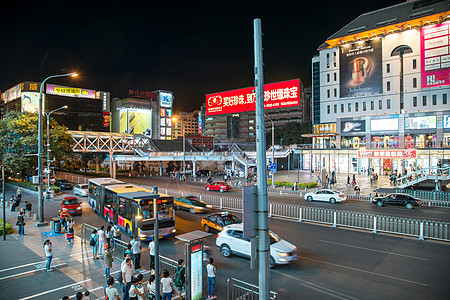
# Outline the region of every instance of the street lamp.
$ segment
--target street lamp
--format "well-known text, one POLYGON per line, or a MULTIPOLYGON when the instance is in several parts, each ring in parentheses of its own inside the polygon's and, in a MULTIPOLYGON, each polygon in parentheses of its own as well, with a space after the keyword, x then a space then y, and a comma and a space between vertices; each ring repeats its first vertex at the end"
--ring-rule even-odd
POLYGON ((65 104, 64 106, 51 111, 45 115, 47 115, 47 186, 49 190, 50 188, 50 149, 49 134, 49 130, 50 116, 52 113, 57 111, 60 110, 68 108, 67 104, 66 106, 65 104))
POLYGON ((42 139, 42 91, 44 85, 46 81, 52 78, 61 77, 74 77, 79 75, 73 72, 71 73, 57 75, 53 75, 48 77, 43 80, 40 86, 39 98, 38 117, 38 176, 39 183, 38 188, 38 211, 39 221, 38 226, 42 226, 46 225, 44 222, 43 194, 43 188, 42 171, 43 163, 42 150, 43 146, 42 139))

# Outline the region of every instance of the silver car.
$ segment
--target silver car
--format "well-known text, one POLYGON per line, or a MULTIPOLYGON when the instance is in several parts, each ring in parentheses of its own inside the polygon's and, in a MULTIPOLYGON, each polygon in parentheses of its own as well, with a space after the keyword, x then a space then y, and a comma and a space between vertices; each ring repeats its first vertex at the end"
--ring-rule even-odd
POLYGON ((88 195, 88 184, 77 184, 74 188, 74 195, 78 195, 80 196, 87 197, 88 195))

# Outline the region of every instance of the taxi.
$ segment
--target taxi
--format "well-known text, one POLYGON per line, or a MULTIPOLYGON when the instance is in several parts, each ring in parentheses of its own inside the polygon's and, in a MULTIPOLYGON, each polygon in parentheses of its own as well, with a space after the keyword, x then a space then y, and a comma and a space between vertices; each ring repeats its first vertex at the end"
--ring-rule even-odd
POLYGON ((242 221, 234 215, 228 212, 222 212, 220 213, 216 213, 202 218, 201 225, 204 229, 207 232, 218 231, 222 231, 223 227, 233 224, 237 224, 242 223, 242 221))
POLYGON ((181 209, 189 211, 191 213, 204 213, 209 212, 212 207, 211 205, 208 205, 204 202, 200 200, 196 197, 191 195, 187 195, 187 196, 180 197, 175 199, 174 202, 176 210, 177 209, 181 209))

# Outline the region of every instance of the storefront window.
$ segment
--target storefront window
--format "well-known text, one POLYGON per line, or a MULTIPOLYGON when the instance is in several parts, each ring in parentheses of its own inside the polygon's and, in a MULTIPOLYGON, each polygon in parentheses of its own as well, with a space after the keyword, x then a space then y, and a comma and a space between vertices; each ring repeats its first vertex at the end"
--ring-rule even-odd
POLYGON ((419 148, 436 147, 436 135, 434 134, 410 134, 405 136, 405 147, 408 148, 419 148))
POLYGON ((371 141, 371 148, 398 148, 400 145, 400 141, 398 136, 392 135, 381 135, 379 136, 372 136, 371 141))

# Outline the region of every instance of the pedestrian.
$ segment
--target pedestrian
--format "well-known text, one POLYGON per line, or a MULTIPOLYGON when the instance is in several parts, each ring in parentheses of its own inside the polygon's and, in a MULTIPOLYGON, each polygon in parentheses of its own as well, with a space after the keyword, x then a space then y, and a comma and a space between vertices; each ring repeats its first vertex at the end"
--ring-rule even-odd
POLYGON ((153 238, 152 240, 149 244, 150 261, 150 266, 152 266, 152 262, 154 265, 155 261, 155 242, 153 238))
POLYGON ((140 264, 141 250, 141 245, 138 236, 134 236, 134 240, 133 238, 130 242, 130 244, 132 248, 132 255, 134 262, 135 269, 139 269, 141 268, 140 264))
POLYGON ((74 222, 72 217, 70 217, 66 223, 66 239, 69 244, 73 244, 74 236, 74 232, 73 228, 74 222))
POLYGON ((178 264, 175 275, 174 274, 174 279, 173 283, 174 283, 177 290, 179 299, 181 299, 182 292, 184 291, 185 281, 185 271, 184 260, 182 259, 181 258, 178 262, 178 264))
POLYGON ((319 183, 319 182, 322 183, 322 181, 320 177, 320 173, 319 175, 318 173, 317 180, 316 182, 319 183))
POLYGON ((97 231, 98 230, 94 229, 90 237, 90 246, 92 247, 93 259, 99 259, 97 255, 98 249, 98 238, 97 231))
POLYGON ((47 258, 46 269, 47 272, 49 272, 53 270, 50 268, 52 259, 52 244, 48 238, 44 243, 44 252, 47 258))
POLYGON ((356 179, 355 174, 353 174, 352 181, 352 185, 356 185, 356 179))
POLYGON ((208 285, 207 290, 209 299, 210 298, 217 298, 217 296, 215 296, 215 292, 214 292, 216 280, 216 268, 213 264, 214 260, 213 258, 209 258, 209 263, 206 268, 207 269, 208 285))
POLYGON ((19 236, 23 236, 24 234, 24 228, 25 224, 23 212, 20 212, 18 216, 18 218, 16 224, 18 227, 18 234, 19 236))
POLYGON ((26 212, 27 211, 31 212, 32 208, 32 204, 27 201, 25 203, 26 212))
POLYGON ((81 292, 77 292, 76 295, 75 299, 78 300, 82 300, 83 298, 83 293, 81 292))
POLYGON ((109 277, 107 280, 107 285, 108 285, 105 289, 105 296, 110 300, 120 300, 119 293, 117 289, 117 288, 114 287, 114 279, 113 277, 109 277))
POLYGON ((63 296, 62 300, 70 300, 70 297, 68 296, 63 296))
POLYGON ((10 210, 11 212, 15 211, 16 207, 16 200, 14 195, 12 195, 10 201, 11 210, 10 210))
POLYGON ((122 273, 123 283, 124 281, 123 292, 123 299, 125 300, 129 300, 129 291, 133 282, 132 283, 132 279, 135 274, 134 269, 132 266, 132 262, 131 258, 128 257, 125 261, 125 265, 123 265, 121 269, 122 273))
POLYGON ((112 246, 114 250, 115 246, 114 239, 119 240, 121 240, 121 232, 119 226, 118 227, 117 222, 114 222, 114 224, 112 228, 113 238, 113 244, 112 246))
POLYGON ((21 200, 22 198, 22 191, 20 187, 19 186, 16 192, 16 197, 21 200))
MULTIPOLYGON (((156 284, 155 280, 156 278, 154 274, 151 274, 149 278, 148 289, 149 293, 148 298, 150 300, 155 300, 156 298, 156 292, 157 294, 156 288, 156 284)), ((159 294, 161 295, 161 292, 159 288, 159 294)), ((161 296, 159 297, 161 298, 161 296)))
POLYGON ((102 226, 98 232, 98 253, 99 255, 103 255, 105 248, 106 241, 106 237, 104 229, 106 227, 102 226))
POLYGON ((134 276, 134 281, 130 288, 129 295, 129 299, 132 300, 144 300, 145 295, 144 290, 144 288, 142 284, 143 276, 142 274, 138 274, 135 278, 134 276))
POLYGON ((173 282, 169 272, 167 269, 164 269, 163 274, 163 278, 161 278, 161 282, 163 286, 163 300, 171 300, 172 296, 173 288, 173 282))
POLYGON ((105 232, 106 240, 107 244, 112 247, 111 242, 112 236, 113 236, 112 232, 111 227, 112 226, 108 225, 105 232))
POLYGON ((112 264, 114 260, 113 256, 111 252, 111 248, 108 244, 106 250, 104 254, 105 262, 105 277, 108 278, 110 277, 110 269, 112 268, 112 264))
POLYGON ((90 296, 89 298, 90 292, 89 291, 85 291, 84 296, 82 299, 85 300, 91 300, 90 296))

